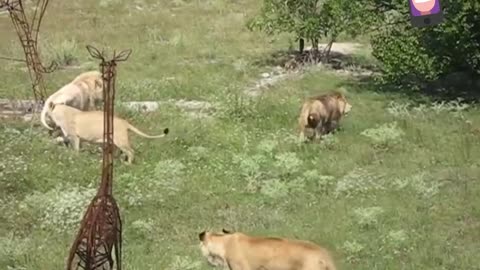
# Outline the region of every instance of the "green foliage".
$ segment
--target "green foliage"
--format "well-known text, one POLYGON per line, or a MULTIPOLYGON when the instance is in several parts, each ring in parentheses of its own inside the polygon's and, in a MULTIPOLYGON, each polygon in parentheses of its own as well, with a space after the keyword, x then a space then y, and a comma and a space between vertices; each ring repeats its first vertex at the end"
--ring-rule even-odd
POLYGON ((361 227, 366 228, 372 227, 378 224, 379 223, 378 218, 384 211, 381 207, 376 206, 374 207, 365 207, 357 208, 353 211, 355 218, 355 220, 361 227))
POLYGON ((480 2, 472 0, 468 1, 458 1, 446 0, 442 2, 445 19, 442 24, 431 27, 417 28, 410 25, 407 7, 404 2, 386 1, 389 5, 380 6, 389 9, 382 31, 374 35, 372 41, 373 55, 382 63, 383 73, 380 82, 400 87, 407 86, 416 91, 429 83, 453 72, 458 71, 480 75, 480 37, 478 30, 480 26, 480 2))
POLYGON ((382 16, 368 12, 371 4, 364 0, 357 1, 341 0, 326 0, 324 2, 320 16, 321 25, 321 29, 325 31, 324 35, 334 40, 341 34, 344 33, 351 37, 355 37, 369 30, 374 21, 378 20, 382 16))
POLYGON ((340 34, 345 33, 351 36, 355 36, 361 33, 366 28, 362 25, 368 25, 375 16, 365 16, 364 8, 366 7, 364 1, 332 0, 326 0, 322 1, 316 0, 289 0, 285 1, 277 0, 264 0, 262 8, 259 15, 250 20, 246 26, 251 30, 259 30, 271 35, 285 32, 294 34, 296 40, 303 39, 310 41, 313 47, 317 49, 318 41, 322 38, 327 38, 333 42, 340 34))
POLYGON ((42 48, 48 61, 45 61, 49 64, 52 60, 56 62, 60 67, 73 66, 79 64, 79 49, 78 42, 74 39, 68 39, 59 41, 55 39, 51 41, 43 44, 42 48))
POLYGON ((362 135, 367 137, 373 141, 377 145, 387 145, 389 142, 399 140, 402 135, 403 137, 404 133, 398 126, 396 121, 391 123, 379 125, 374 128, 367 129, 360 133, 362 135))
POLYGON ((304 0, 300 1, 294 0, 289 0, 285 1, 279 0, 265 0, 262 7, 260 14, 256 17, 248 21, 247 26, 250 30, 258 30, 263 31, 269 35, 278 34, 283 32, 295 34, 296 39, 318 40, 323 33, 320 29, 320 8, 321 4, 319 0, 304 0))
POLYGON ((260 30, 265 32, 270 35, 275 34, 282 32, 289 32, 293 29, 294 21, 292 14, 287 10, 287 5, 282 5, 283 1, 273 0, 266 0, 263 4, 260 15, 248 21, 247 26, 250 30, 260 30))

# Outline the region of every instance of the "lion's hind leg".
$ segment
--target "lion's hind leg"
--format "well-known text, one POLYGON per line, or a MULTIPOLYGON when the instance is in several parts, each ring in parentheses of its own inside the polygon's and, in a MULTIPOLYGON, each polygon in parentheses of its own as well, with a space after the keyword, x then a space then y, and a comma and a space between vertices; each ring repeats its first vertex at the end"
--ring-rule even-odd
POLYGON ((315 128, 314 131, 316 140, 320 140, 325 133, 326 133, 326 128, 327 130, 328 123, 319 122, 315 128))
POLYGON ((80 138, 78 136, 74 135, 70 135, 68 138, 68 140, 71 144, 74 150, 78 152, 80 151, 80 138))
POLYGON ((134 155, 134 150, 129 146, 121 146, 123 147, 118 147, 120 148, 122 152, 126 154, 126 158, 125 160, 128 164, 132 164, 133 163, 134 155))
POLYGON ((132 164, 134 157, 134 151, 130 145, 128 138, 128 134, 124 134, 119 132, 118 134, 114 134, 114 143, 121 151, 123 153, 126 155, 126 160, 125 160, 128 164, 132 164))
POLYGON ((328 133, 332 133, 334 134, 337 130, 339 126, 338 121, 339 120, 333 120, 329 122, 326 130, 327 135, 328 133))

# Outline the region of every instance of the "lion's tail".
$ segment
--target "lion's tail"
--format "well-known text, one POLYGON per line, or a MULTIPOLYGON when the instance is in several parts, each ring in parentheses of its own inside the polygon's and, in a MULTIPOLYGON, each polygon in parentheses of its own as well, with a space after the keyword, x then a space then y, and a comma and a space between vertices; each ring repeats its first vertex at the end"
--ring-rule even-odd
POLYGON ((128 124, 128 128, 137 134, 143 137, 148 138, 160 138, 166 136, 169 132, 169 128, 165 128, 163 132, 165 134, 157 135, 149 135, 142 132, 133 126, 134 125, 128 124))
POLYGON ((51 97, 49 97, 44 104, 44 105, 41 112, 40 116, 40 120, 41 122, 47 129, 52 130, 53 130, 46 122, 46 115, 50 108, 51 104, 51 97))

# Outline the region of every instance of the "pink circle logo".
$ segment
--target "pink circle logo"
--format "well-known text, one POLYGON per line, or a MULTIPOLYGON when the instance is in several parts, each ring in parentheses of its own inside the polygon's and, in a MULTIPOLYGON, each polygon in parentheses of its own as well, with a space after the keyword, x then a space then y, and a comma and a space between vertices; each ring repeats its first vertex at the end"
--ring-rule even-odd
POLYGON ((422 15, 429 14, 430 14, 436 3, 436 0, 411 0, 416 10, 417 9, 422 15))

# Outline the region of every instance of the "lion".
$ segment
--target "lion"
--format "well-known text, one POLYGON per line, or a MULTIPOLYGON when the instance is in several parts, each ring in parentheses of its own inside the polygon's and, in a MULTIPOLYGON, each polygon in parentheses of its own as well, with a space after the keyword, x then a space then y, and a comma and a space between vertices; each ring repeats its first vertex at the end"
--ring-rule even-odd
POLYGON ((199 234, 200 248, 202 254, 210 265, 230 270, 258 270, 262 269, 275 270, 337 270, 334 261, 328 250, 313 243, 306 241, 281 238, 250 236, 240 232, 231 232, 223 229, 221 233, 204 231, 199 234))
POLYGON ((336 130, 341 119, 351 111, 352 105, 347 100, 345 95, 337 90, 330 93, 311 97, 309 98, 303 103, 298 121, 300 133, 299 137, 302 141, 307 137, 308 139, 319 138, 324 135, 336 130), (306 131, 310 132, 309 136, 305 136, 306 131))
MULTIPOLYGON (((55 104, 51 103, 51 116, 56 125, 60 127, 63 133, 65 139, 72 143, 73 148, 79 152, 81 140, 88 141, 94 143, 102 143, 104 134, 104 111, 84 111, 62 104, 55 104)), ((130 130, 143 137, 148 138, 159 138, 163 137, 169 133, 169 129, 165 128, 162 135, 157 135, 153 136, 145 134, 136 128, 127 121, 114 115, 113 143, 126 155, 126 161, 130 164, 133 162, 134 152, 129 143, 128 130, 130 130)))
POLYGON ((46 118, 50 113, 49 109, 52 104, 65 104, 84 111, 95 109, 95 103, 103 100, 103 81, 102 74, 98 71, 89 71, 81 73, 70 82, 48 97, 41 112, 40 119, 42 124, 49 130, 54 130, 46 122, 46 118))

